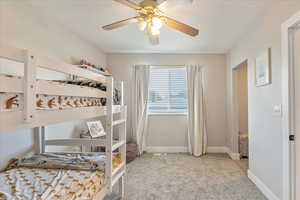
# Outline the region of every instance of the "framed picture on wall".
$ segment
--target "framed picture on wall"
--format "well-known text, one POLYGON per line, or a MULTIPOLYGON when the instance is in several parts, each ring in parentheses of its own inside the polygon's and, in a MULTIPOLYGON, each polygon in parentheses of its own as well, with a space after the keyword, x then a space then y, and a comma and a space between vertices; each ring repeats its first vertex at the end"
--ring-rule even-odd
POLYGON ((87 127, 88 125, 89 132, 92 138, 100 137, 105 135, 106 134, 105 132, 102 124, 101 121, 91 121, 87 122, 87 127))
POLYGON ((271 83, 271 73, 270 75, 271 67, 271 50, 269 47, 268 49, 264 51, 261 55, 256 58, 255 63, 255 75, 256 85, 257 87, 266 85, 271 83))

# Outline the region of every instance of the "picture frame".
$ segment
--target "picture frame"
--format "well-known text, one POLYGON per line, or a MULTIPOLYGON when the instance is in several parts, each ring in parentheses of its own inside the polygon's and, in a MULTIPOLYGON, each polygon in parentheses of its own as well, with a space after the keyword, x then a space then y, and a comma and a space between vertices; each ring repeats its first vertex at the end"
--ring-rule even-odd
POLYGON ((271 68, 271 49, 269 48, 266 50, 259 56, 255 59, 255 79, 256 87, 259 87, 267 85, 271 83, 271 72, 270 74, 271 68))
POLYGON ((88 130, 89 128, 89 133, 93 139, 94 138, 104 136, 106 135, 104 128, 100 120, 98 121, 91 121, 87 122, 88 130))

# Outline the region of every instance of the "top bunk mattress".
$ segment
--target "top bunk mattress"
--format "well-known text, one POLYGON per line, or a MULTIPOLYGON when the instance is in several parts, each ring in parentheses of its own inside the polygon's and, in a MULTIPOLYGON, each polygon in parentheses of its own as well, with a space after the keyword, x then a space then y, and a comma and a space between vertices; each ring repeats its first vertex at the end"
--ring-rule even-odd
MULTIPOLYGON (((97 97, 93 96, 93 97, 84 96, 56 95, 51 95, 40 93, 36 94, 36 109, 40 110, 63 109, 82 107, 101 106, 106 106, 106 97, 97 97)), ((13 111, 22 110, 24 106, 24 97, 23 93, 5 92, 0 92, 0 111, 13 111)), ((85 89, 93 88, 95 91, 95 88, 100 90, 106 93, 106 87, 104 84, 93 81, 87 80, 59 80, 49 81, 41 80, 45 83, 49 83, 55 86, 75 85, 79 87, 81 91, 85 89)), ((114 89, 114 94, 113 99, 114 105, 120 105, 121 99, 121 95, 119 89, 114 89)), ((6 75, 0 75, 0 79, 5 77, 5 80, 22 80, 22 78, 14 76, 6 75)))

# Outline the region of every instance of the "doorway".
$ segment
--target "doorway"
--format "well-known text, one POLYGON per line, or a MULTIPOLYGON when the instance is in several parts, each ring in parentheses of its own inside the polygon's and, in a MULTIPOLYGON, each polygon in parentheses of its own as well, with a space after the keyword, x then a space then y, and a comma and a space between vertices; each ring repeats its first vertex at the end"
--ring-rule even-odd
POLYGON ((249 62, 245 61, 233 69, 233 83, 234 95, 235 121, 235 127, 236 139, 235 139, 237 150, 240 156, 240 160, 238 162, 239 166, 246 172, 248 171, 249 165, 248 159, 249 155, 249 150, 248 127, 248 63, 249 62))
POLYGON ((282 25, 282 99, 283 121, 282 125, 283 137, 283 199, 293 200, 300 199, 300 190, 298 189, 300 186, 300 139, 300 98, 300 56, 299 58, 300 50, 300 12, 298 12, 282 25))

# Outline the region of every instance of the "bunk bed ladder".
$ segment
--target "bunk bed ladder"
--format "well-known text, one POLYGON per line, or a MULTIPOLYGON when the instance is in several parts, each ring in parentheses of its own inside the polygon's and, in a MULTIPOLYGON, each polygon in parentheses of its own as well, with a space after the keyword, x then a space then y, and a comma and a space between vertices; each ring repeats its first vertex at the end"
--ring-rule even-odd
POLYGON ((106 107, 107 109, 106 118, 106 165, 105 173, 107 184, 108 190, 110 194, 112 191, 112 183, 113 163, 113 159, 112 155, 113 151, 112 147, 113 143, 113 95, 113 90, 114 86, 112 77, 108 77, 106 81, 107 85, 107 92, 106 107))
MULTIPOLYGON (((121 97, 120 110, 121 108, 120 117, 122 119, 114 121, 113 114, 113 100, 114 84, 113 77, 107 77, 107 100, 106 105, 107 109, 106 122, 106 136, 107 138, 106 147, 107 162, 106 167, 106 177, 108 190, 111 194, 112 188, 119 181, 119 193, 122 199, 124 196, 124 179, 126 160, 126 120, 127 108, 123 104, 123 97, 121 97), (118 149, 121 155, 122 163, 115 169, 113 169, 113 152, 118 149), (118 130, 119 136, 117 142, 114 142, 114 133, 113 135, 114 126, 118 126, 118 130)), ((123 83, 121 83, 121 95, 123 92, 123 83)))

